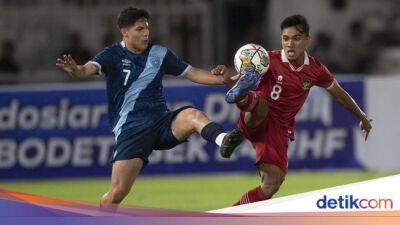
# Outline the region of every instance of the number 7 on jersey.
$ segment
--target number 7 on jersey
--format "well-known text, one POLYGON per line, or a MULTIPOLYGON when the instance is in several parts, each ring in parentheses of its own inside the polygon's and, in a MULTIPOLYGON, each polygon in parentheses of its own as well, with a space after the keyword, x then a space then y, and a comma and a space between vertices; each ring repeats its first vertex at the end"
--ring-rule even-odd
POLYGON ((123 69, 123 72, 126 73, 124 82, 123 86, 126 86, 128 82, 128 81, 131 71, 127 69, 123 69))

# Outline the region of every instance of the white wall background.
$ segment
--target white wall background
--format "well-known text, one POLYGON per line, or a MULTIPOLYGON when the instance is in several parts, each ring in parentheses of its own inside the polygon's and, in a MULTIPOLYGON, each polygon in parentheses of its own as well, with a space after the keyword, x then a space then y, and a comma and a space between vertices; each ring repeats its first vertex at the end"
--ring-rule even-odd
POLYGON ((354 131, 359 137, 355 144, 356 148, 356 155, 364 167, 369 170, 378 171, 389 171, 400 170, 400 102, 399 98, 400 94, 400 76, 388 76, 384 77, 376 76, 366 79, 365 89, 366 101, 366 108, 368 113, 373 120, 373 128, 367 142, 364 141, 358 129, 354 131))

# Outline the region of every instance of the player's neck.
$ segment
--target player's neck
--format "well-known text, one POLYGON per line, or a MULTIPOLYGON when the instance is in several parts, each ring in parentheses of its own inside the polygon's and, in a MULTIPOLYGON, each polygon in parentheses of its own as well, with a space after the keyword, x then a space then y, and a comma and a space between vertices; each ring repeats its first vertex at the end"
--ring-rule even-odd
POLYGON ((126 48, 130 51, 136 54, 139 54, 143 52, 143 50, 138 49, 133 46, 128 44, 125 40, 122 40, 126 48))
POLYGON ((289 62, 293 65, 297 66, 305 64, 304 63, 305 57, 305 53, 301 53, 303 54, 301 55, 295 59, 293 60, 289 60, 289 62))

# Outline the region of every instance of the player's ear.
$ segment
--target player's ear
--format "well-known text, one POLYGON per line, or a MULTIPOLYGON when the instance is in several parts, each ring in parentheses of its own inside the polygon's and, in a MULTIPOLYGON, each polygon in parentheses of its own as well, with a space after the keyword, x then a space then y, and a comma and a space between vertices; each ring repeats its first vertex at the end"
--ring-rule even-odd
POLYGON ((127 37, 128 33, 128 28, 124 27, 120 29, 120 34, 121 32, 122 37, 127 37))
POLYGON ((309 44, 311 40, 311 39, 310 35, 306 35, 306 40, 307 44, 309 44))

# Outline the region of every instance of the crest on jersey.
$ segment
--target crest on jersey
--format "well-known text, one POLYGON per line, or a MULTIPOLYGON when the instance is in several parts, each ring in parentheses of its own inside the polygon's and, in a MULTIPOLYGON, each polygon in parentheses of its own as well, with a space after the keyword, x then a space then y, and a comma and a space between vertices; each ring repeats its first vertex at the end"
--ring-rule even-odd
POLYGON ((155 57, 152 57, 148 60, 150 60, 150 64, 155 67, 159 67, 160 65, 160 60, 159 59, 155 57))
POLYGON ((303 78, 302 81, 302 88, 303 90, 307 90, 311 88, 312 87, 312 83, 311 79, 307 78, 303 78))

